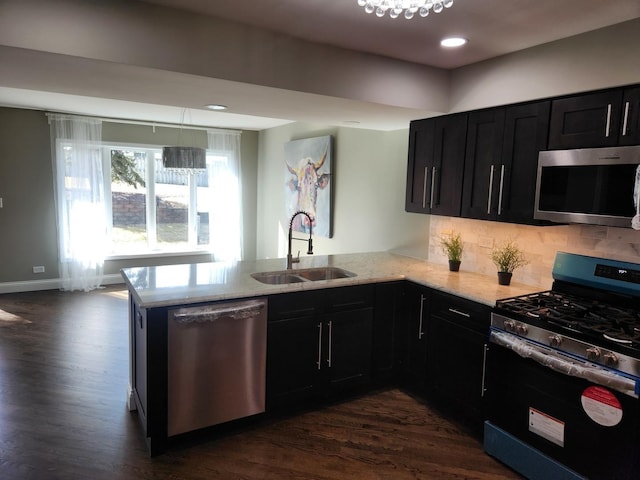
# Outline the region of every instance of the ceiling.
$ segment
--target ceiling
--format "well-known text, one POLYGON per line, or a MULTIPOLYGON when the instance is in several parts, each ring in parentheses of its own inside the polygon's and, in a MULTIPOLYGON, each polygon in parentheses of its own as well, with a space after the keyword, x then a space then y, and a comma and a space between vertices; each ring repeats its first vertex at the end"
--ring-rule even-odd
MULTIPOLYGON (((417 16, 410 20, 369 15, 352 0, 144 0, 149 3, 227 19, 313 42, 380 55, 448 70, 640 17, 640 0, 455 0, 451 8, 424 18, 417 16), (459 34, 469 40, 468 45, 455 50, 439 47, 440 38, 459 34)), ((415 112, 387 106, 163 71, 163 82, 157 82, 159 71, 139 67, 111 65, 85 61, 76 65, 67 56, 65 69, 52 67, 60 58, 48 53, 34 51, 20 60, 24 65, 2 75, 11 80, 0 84, 0 105, 53 110, 118 118, 175 123, 184 109, 175 106, 195 104, 197 93, 217 90, 216 101, 230 105, 244 106, 232 112, 219 113, 202 110, 191 110, 185 123, 216 127, 260 130, 294 121, 333 125, 339 125, 351 118, 367 118, 359 127, 387 130, 408 123, 407 119, 415 118, 415 112), (187 88, 161 90, 158 85, 177 85, 187 88), (93 81, 94 90, 87 88, 88 75, 103 82, 93 81)))
POLYGON ((640 16, 640 0, 454 0, 454 5, 439 14, 431 13, 426 19, 416 15, 411 21, 403 18, 391 19, 388 15, 382 18, 366 13, 355 0, 143 0, 147 3, 158 4, 237 21, 311 41, 390 57, 447 69, 455 68, 541 44, 619 23, 640 16), (442 37, 460 34, 469 40, 468 46, 456 51, 442 49, 438 43, 442 37))

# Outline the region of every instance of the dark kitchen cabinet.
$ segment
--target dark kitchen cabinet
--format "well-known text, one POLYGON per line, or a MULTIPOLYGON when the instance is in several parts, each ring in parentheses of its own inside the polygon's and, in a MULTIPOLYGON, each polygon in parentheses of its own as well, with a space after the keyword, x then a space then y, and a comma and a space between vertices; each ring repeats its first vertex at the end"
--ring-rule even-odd
POLYGON ((473 112, 469 113, 464 170, 464 187, 462 201, 462 216, 468 218, 488 219, 495 216, 497 200, 499 192, 499 185, 504 177, 504 167, 501 168, 501 158, 505 117, 505 108, 493 109, 473 112))
POLYGON ((130 383, 131 387, 129 402, 129 410, 137 410, 138 417, 143 429, 146 442, 150 454, 155 455, 164 451, 167 446, 167 402, 168 396, 167 391, 168 365, 167 348, 167 308, 162 307, 146 309, 140 307, 130 294, 129 296, 130 361, 130 383))
POLYGON ((622 107, 622 124, 619 139, 619 145, 640 145, 640 87, 625 88, 622 107))
POLYGON ((462 217, 529 224, 540 224, 533 219, 538 152, 546 149, 549 119, 550 102, 544 101, 470 113, 467 141, 462 217))
POLYGON ((429 298, 430 290, 425 287, 408 282, 405 287, 404 299, 403 328, 405 351, 402 362, 401 380, 405 386, 419 392, 424 390, 426 377, 427 331, 427 324, 429 309, 429 298))
POLYGON ((269 312, 267 340, 267 411, 309 400, 338 395, 368 384, 370 380, 371 368, 373 316, 373 285, 357 286, 274 295, 269 298, 269 312))
POLYGON ((467 125, 467 114, 456 114, 414 121, 410 125, 405 209, 409 212, 454 216, 459 216, 460 212, 464 159, 464 147, 467 125))
POLYGON ((549 150, 599 147, 608 147, 618 145, 621 129, 623 89, 614 89, 553 100, 552 105, 548 146, 549 150))
POLYGON ((484 417, 483 401, 484 391, 484 366, 490 320, 490 307, 449 294, 433 291, 430 300, 430 312, 427 322, 427 370, 426 375, 427 395, 451 414, 464 422, 477 434, 481 434, 484 417))
POLYGON ((512 106, 506 108, 504 131, 501 159, 499 188, 492 207, 496 220, 515 223, 528 224, 541 224, 541 221, 534 220, 535 193, 537 173, 538 155, 540 151, 545 150, 547 142, 550 111, 550 101, 538 102, 512 106))
POLYGON ((394 379, 399 361, 399 354, 404 348, 400 341, 399 333, 402 311, 402 302, 404 286, 404 281, 379 283, 375 285, 375 296, 373 330, 372 379, 376 386, 387 384, 394 379))
POLYGON ((317 382, 319 356, 320 326, 315 316, 297 317, 269 320, 268 324, 267 349, 267 381, 266 385, 267 409, 274 406, 296 402, 302 402, 311 398, 315 395, 315 386, 317 382))

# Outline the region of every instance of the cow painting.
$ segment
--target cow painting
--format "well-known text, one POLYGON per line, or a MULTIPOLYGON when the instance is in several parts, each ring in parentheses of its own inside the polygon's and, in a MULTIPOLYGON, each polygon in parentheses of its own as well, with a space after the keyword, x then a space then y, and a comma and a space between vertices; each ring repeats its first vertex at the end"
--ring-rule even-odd
POLYGON ((331 137, 327 136, 288 142, 285 146, 285 189, 287 200, 287 217, 300 210, 307 212, 311 218, 311 222, 305 215, 298 215, 294 220, 293 227, 294 231, 308 233, 312 229, 314 236, 330 237, 330 221, 331 137))

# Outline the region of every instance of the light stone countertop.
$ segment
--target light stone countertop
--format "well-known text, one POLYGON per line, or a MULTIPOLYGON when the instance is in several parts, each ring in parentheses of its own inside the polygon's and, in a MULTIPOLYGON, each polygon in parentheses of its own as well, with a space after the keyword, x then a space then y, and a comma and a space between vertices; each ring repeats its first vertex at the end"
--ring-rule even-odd
POLYGON ((338 267, 357 275, 349 278, 275 285, 264 284, 252 278, 251 273, 285 270, 285 259, 273 259, 227 263, 204 263, 128 268, 121 271, 131 295, 142 308, 163 307, 262 296, 308 290, 400 280, 409 280, 422 285, 466 298, 493 307, 496 300, 540 291, 539 287, 514 282, 509 286, 498 285, 497 275, 491 276, 464 271, 464 262, 459 272, 450 272, 447 266, 433 263, 423 260, 386 252, 367 253, 330 255, 318 255, 302 257, 300 263, 294 265, 294 270, 298 269, 329 266, 338 267))

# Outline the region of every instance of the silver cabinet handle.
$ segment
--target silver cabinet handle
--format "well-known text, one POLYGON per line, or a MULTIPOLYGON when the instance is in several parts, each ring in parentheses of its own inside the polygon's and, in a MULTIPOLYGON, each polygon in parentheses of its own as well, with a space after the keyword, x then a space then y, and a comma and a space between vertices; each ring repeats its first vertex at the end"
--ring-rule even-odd
POLYGON ((504 178, 505 167, 503 163, 501 166, 500 182, 499 189, 498 210, 498 215, 501 215, 502 211, 502 198, 503 194, 504 178))
POLYGON ((490 172, 490 179, 488 193, 488 195, 487 214, 491 214, 492 193, 493 183, 494 165, 491 165, 490 172))
POLYGON ((423 193, 422 206, 423 209, 426 208, 426 191, 428 179, 428 167, 425 166, 424 171, 423 193))
POLYGON ((470 314, 463 312, 453 308, 448 308, 448 311, 464 317, 469 318, 471 317, 470 314))
POLYGON ((433 209, 434 199, 434 191, 435 183, 436 171, 436 167, 432 167, 431 187, 430 196, 430 209, 433 209))
POLYGON ((424 336, 423 327, 423 318, 424 306, 425 296, 421 294, 420 315, 419 320, 419 324, 418 339, 420 340, 424 336))
POLYGON ((321 365, 322 343, 322 323, 318 323, 319 334, 318 335, 318 352, 317 369, 319 370, 321 369, 321 365))
POLYGON ((612 105, 610 104, 608 104, 607 109, 607 115, 605 131, 605 137, 609 137, 610 133, 610 125, 611 115, 612 105))
POLYGON ((622 132, 622 136, 626 136, 627 134, 628 116, 629 112, 630 102, 625 102, 625 107, 623 123, 622 132))
POLYGON ((332 362, 332 321, 329 321, 328 325, 329 329, 329 333, 328 354, 328 358, 327 360, 328 366, 330 369, 332 362))
POLYGON ((486 369, 486 362, 487 356, 488 346, 485 342, 483 349, 483 355, 482 374, 481 393, 481 397, 484 397, 484 395, 486 391, 485 385, 486 369))

